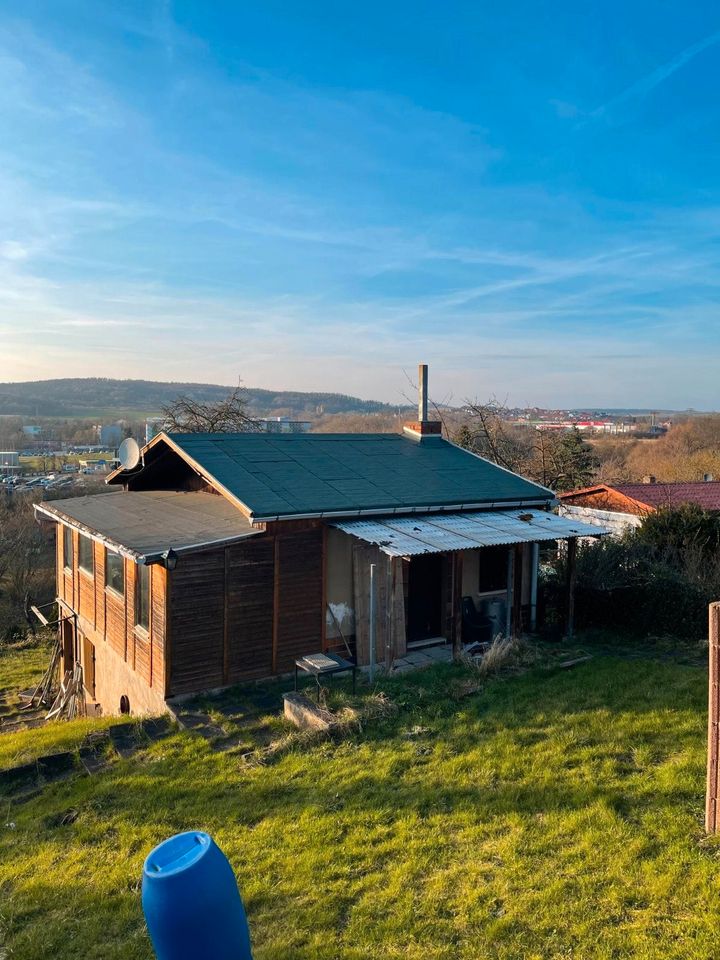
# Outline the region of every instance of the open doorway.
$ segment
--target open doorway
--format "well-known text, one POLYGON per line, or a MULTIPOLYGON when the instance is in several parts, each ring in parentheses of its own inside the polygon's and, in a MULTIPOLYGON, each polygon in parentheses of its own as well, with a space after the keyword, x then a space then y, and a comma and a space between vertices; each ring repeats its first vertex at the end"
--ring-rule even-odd
POLYGON ((429 554, 412 557, 409 564, 407 606, 407 647, 420 644, 432 639, 439 639, 443 637, 443 568, 444 559, 442 554, 429 554))

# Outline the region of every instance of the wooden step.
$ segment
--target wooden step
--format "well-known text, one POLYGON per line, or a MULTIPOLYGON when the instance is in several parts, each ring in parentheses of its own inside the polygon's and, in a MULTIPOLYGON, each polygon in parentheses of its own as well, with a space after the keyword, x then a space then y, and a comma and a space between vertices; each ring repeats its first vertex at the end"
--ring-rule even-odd
POLYGON ((0 735, 5 734, 14 733, 22 730, 33 729, 43 726, 46 722, 44 714, 7 723, 3 722, 0 726, 0 735))

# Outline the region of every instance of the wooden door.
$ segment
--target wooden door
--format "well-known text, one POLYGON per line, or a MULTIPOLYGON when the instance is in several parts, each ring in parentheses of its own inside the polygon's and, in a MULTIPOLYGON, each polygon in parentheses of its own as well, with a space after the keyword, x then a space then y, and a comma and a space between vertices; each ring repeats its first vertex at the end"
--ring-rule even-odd
POLYGON ((74 623, 72 619, 64 619, 61 624, 62 660, 62 673, 73 670, 76 660, 76 633, 74 623))

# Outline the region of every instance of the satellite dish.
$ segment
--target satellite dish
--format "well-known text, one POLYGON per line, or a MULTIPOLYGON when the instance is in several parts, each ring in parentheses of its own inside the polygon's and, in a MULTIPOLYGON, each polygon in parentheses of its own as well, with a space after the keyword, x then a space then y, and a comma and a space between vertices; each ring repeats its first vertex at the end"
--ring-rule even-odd
POLYGON ((121 442, 118 452, 118 457, 122 468, 126 470, 132 470, 137 466, 141 459, 140 448, 136 440, 132 438, 127 438, 121 442))

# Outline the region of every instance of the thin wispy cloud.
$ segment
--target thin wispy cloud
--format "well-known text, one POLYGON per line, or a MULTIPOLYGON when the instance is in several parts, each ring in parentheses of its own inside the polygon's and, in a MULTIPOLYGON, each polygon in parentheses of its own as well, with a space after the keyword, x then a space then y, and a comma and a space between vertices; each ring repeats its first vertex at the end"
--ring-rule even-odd
MULTIPOLYGON (((433 64, 424 53, 409 63, 402 30, 389 29, 395 12, 364 7, 363 16, 380 18, 372 43, 337 34, 324 40, 292 9, 270 24, 265 4, 245 11, 240 25, 222 2, 211 17, 199 7, 176 22, 170 3, 162 2, 131 12, 96 8, 79 24, 68 5, 63 16, 0 21, 0 124, 13 134, 0 141, 0 352, 13 380, 69 373, 201 380, 304 389, 335 389, 400 401, 406 384, 401 370, 419 358, 431 362, 438 393, 506 396, 517 402, 602 404, 621 393, 625 403, 708 406, 717 388, 701 364, 718 346, 715 302, 720 279, 720 192, 710 173, 700 189, 696 164, 705 143, 696 143, 692 169, 678 171, 689 150, 672 153, 673 168, 648 198, 646 173, 669 156, 678 134, 644 154, 608 125, 588 148, 576 134, 574 103, 593 102, 587 90, 568 88, 541 129, 557 78, 541 79, 562 57, 543 54, 532 71, 527 48, 505 49, 487 39, 508 31, 452 28, 460 79, 453 79, 454 63, 433 64), (683 190, 697 193, 677 204, 675 188, 683 190), (676 375, 679 356, 688 372, 676 375)), ((705 38, 595 111, 596 120, 635 102, 720 39, 705 27, 705 38)), ((589 73, 611 86, 613 50, 588 50, 589 73)), ((540 22, 529 26, 548 47, 562 42, 540 22)))
POLYGON ((640 101, 646 97, 656 88, 700 54, 706 50, 720 43, 720 30, 712 33, 695 43, 687 47, 673 58, 627 88, 615 97, 590 112, 589 118, 594 119, 612 116, 616 109, 631 101, 640 101))

